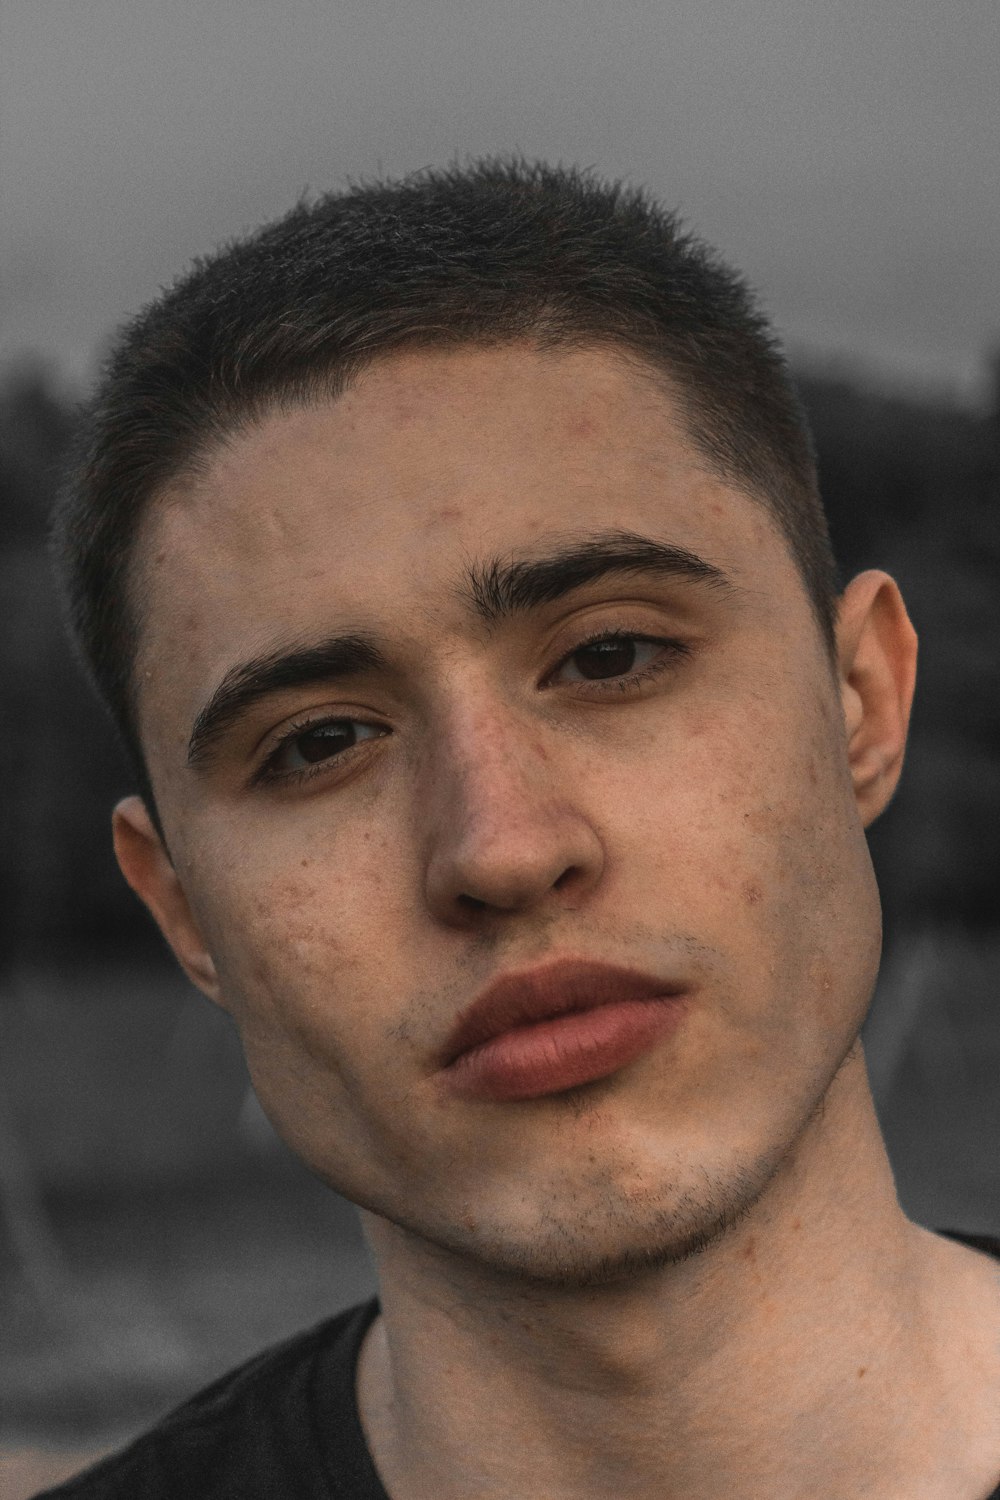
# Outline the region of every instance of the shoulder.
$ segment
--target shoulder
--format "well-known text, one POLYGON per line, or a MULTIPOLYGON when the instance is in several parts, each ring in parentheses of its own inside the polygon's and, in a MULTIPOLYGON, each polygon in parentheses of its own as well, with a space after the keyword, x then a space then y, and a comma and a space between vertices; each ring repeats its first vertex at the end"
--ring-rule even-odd
POLYGON ((948 1229, 939 1229, 934 1232, 941 1236, 960 1242, 1000 1260, 1000 1235, 981 1232, 971 1232, 948 1229))
POLYGON ((351 1402, 357 1349, 378 1307, 374 1299, 349 1309, 262 1352, 197 1393, 124 1448, 56 1488, 42 1492, 35 1500, 160 1500, 177 1495, 197 1495, 200 1500, 248 1500, 283 1493, 328 1495, 314 1438, 314 1389, 320 1364, 325 1378, 340 1377, 340 1413, 335 1389, 323 1394, 334 1421, 341 1417, 347 1430, 355 1420, 351 1402))

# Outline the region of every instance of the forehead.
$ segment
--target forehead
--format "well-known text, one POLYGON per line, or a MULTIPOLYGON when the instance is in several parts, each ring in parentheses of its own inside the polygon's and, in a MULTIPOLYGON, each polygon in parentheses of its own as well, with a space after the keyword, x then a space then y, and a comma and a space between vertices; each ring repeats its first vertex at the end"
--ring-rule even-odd
POLYGON ((656 480, 665 492, 683 485, 695 520, 699 501, 691 486, 709 476, 686 433, 676 404, 649 366, 642 371, 616 354, 591 351, 545 354, 516 347, 409 353, 371 366, 337 401, 273 413, 208 453, 197 481, 170 489, 154 510, 153 524, 174 549, 195 535, 223 534, 236 544, 250 517, 266 523, 287 544, 319 522, 337 528, 345 543, 377 526, 395 535, 463 522, 505 533, 517 530, 527 539, 546 527, 561 528, 569 513, 595 503, 603 509, 628 502, 635 480, 656 480))
POLYGON ((401 562, 412 579, 415 545, 432 565, 445 538, 454 550, 530 545, 538 536, 644 520, 717 541, 744 530, 753 540, 770 527, 764 508, 720 482, 694 447, 665 379, 616 353, 593 350, 545 353, 513 346, 492 350, 422 351, 379 362, 337 401, 272 413, 209 452, 193 479, 173 485, 152 506, 139 546, 139 564, 156 561, 143 583, 154 587, 166 571, 172 586, 191 569, 218 595, 251 571, 260 585, 303 566, 301 551, 326 542, 329 551, 308 572, 338 564, 348 587, 357 558, 386 572, 401 562), (206 577, 198 559, 210 557, 215 571, 206 577))
POLYGON ((377 629, 411 628, 417 618, 446 627, 458 576, 479 557, 524 554, 548 541, 615 527, 638 530, 706 556, 745 586, 775 587, 762 573, 777 565, 794 588, 795 572, 766 510, 713 475, 691 442, 666 381, 614 352, 595 349, 551 352, 511 347, 411 352, 380 361, 335 401, 272 413, 209 453, 196 476, 175 485, 154 503, 137 551, 137 580, 143 619, 138 663, 140 711, 144 676, 185 673, 192 681, 224 671, 237 647, 242 652, 343 620, 377 629))

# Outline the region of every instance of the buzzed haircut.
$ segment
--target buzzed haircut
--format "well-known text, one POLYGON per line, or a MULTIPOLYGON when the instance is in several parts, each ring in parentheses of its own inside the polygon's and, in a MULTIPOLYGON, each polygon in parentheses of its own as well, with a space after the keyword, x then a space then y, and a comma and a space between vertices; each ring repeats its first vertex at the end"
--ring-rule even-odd
POLYGON ((196 474, 218 442, 275 410, 334 399, 370 363, 404 349, 529 342, 541 350, 605 345, 638 357, 674 391, 696 449, 713 472, 769 509, 797 565, 831 662, 839 583, 817 481, 809 429, 778 341, 745 281, 643 190, 578 169, 504 156, 365 183, 299 203, 283 217, 193 263, 180 279, 122 328, 82 419, 78 447, 54 520, 53 549, 70 628, 90 675, 123 735, 150 810, 156 816, 137 724, 134 657, 143 622, 143 602, 131 559, 145 509, 171 482, 196 474))

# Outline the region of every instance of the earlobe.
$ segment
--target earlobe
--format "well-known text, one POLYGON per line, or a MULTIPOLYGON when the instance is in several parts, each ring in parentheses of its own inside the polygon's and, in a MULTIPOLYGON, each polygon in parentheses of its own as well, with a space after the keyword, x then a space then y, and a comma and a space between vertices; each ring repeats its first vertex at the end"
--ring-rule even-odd
POLYGON ((217 1003, 221 1003, 218 975, 173 864, 143 800, 137 796, 129 796, 117 804, 112 815, 113 841, 118 864, 126 880, 150 911, 184 971, 196 986, 217 1003))
POLYGON ((901 773, 916 675, 917 638, 898 587, 889 574, 871 569, 852 580, 839 601, 837 635, 841 693, 850 768, 859 812, 866 828, 885 809, 895 791, 901 773))

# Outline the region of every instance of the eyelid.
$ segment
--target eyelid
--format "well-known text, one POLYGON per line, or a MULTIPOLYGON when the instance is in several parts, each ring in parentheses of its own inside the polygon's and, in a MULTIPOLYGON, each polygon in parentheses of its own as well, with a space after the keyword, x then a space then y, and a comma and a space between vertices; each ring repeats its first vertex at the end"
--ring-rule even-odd
POLYGON ((556 645, 566 641, 570 650, 582 643, 584 637, 613 633, 660 637, 685 636, 695 633, 695 624, 688 610, 678 607, 676 602, 637 592, 633 595, 616 593, 607 597, 588 600, 560 612, 552 624, 551 642, 556 645))
POLYGON ((387 737, 392 732, 389 726, 359 710, 352 712, 319 710, 312 713, 308 712, 286 722, 276 730, 269 731, 258 744, 273 741, 252 772, 250 779, 251 785, 279 784, 300 781, 325 770, 329 771, 332 765, 353 757, 353 753, 375 740, 387 737), (276 772, 269 769, 286 746, 301 735, 337 723, 355 724, 381 732, 341 751, 327 760, 316 762, 313 770, 302 769, 286 772, 276 772))
MULTIPOLYGON (((619 639, 645 643, 659 646, 675 660, 691 655, 693 648, 691 641, 672 634, 664 634, 628 623, 611 621, 589 632, 562 651, 544 676, 543 685, 548 686, 562 667, 566 666, 576 653, 598 643, 619 639)), ((614 677, 603 679, 593 679, 593 687, 599 690, 602 681, 610 684, 619 683, 625 679, 652 673, 667 663, 658 663, 614 677)))
POLYGON ((337 721, 354 722, 381 726, 383 722, 382 716, 372 708, 357 703, 339 704, 322 703, 317 706, 299 709, 266 730, 257 739, 250 752, 255 757, 262 752, 267 755, 283 745, 287 739, 317 726, 337 721))

